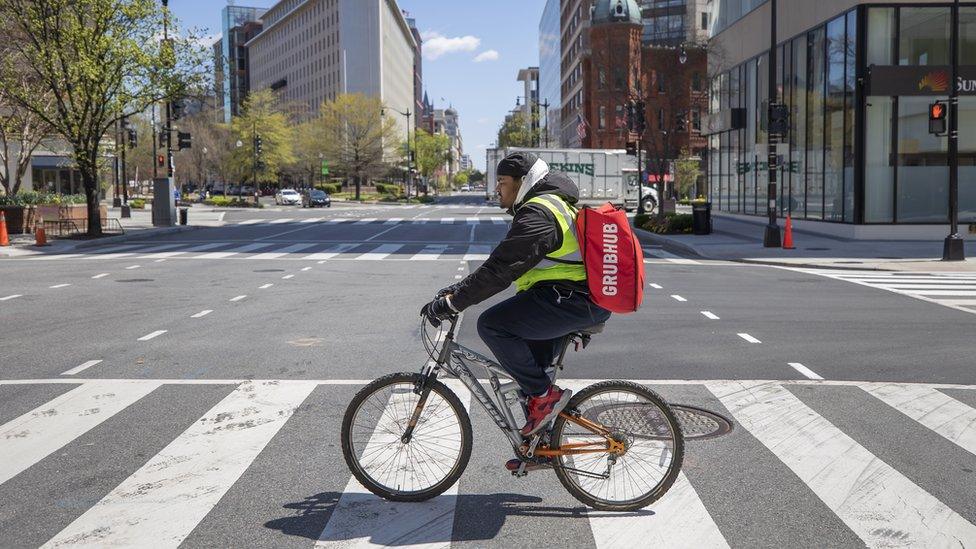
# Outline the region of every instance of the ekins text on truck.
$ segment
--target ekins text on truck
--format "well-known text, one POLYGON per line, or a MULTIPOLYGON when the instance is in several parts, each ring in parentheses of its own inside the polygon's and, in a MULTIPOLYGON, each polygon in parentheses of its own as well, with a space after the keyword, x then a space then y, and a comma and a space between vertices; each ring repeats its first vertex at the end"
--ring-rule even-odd
MULTIPOLYGON (((632 211, 637 208, 638 200, 636 157, 629 155, 623 149, 556 149, 507 147, 487 150, 486 199, 495 200, 496 175, 495 170, 497 163, 507 155, 517 151, 533 153, 547 163, 551 169, 564 172, 577 183, 580 191, 580 205, 596 206, 609 202, 632 211)), ((645 212, 650 213, 656 211, 658 202, 656 189, 645 184, 642 190, 645 212)))

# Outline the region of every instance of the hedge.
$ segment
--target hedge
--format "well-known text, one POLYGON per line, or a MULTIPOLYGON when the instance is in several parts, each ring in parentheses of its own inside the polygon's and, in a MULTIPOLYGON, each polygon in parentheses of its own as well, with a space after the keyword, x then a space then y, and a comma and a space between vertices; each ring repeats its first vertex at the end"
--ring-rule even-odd
POLYGON ((0 195, 0 205, 19 206, 23 206, 47 204, 85 204, 86 200, 85 195, 81 194, 68 195, 56 193, 50 193, 42 191, 25 191, 12 195, 0 195))
POLYGON ((341 184, 316 184, 315 188, 323 191, 330 194, 336 194, 341 192, 341 184))
POLYGON ((693 229, 692 214, 667 214, 663 220, 659 220, 656 216, 639 216, 635 217, 635 225, 646 230, 659 234, 674 234, 691 233, 693 229))

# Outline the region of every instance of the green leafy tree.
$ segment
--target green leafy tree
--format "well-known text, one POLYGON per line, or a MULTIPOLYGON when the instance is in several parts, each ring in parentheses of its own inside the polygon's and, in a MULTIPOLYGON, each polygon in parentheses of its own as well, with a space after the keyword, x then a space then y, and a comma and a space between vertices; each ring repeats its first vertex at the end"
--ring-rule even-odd
POLYGON ((295 162, 294 147, 294 132, 286 115, 277 109, 274 96, 269 89, 251 92, 242 105, 242 114, 231 121, 232 132, 241 146, 235 147, 234 162, 239 168, 237 175, 239 179, 255 184, 277 181, 278 173, 284 167, 295 162), (260 137, 262 148, 260 159, 256 153, 255 137, 260 137))
POLYGON ((469 180, 469 172, 464 171, 457 173, 454 177, 454 184, 457 188, 468 184, 469 180))
POLYGON ((532 115, 536 124, 530 124, 530 120, 522 112, 517 112, 512 114, 505 122, 498 132, 498 148, 511 147, 534 147, 538 145, 540 133, 538 126, 537 115, 532 115))
POLYGON ((0 61, 0 84, 7 92, 7 99, 13 107, 24 109, 34 114, 70 145, 85 191, 89 217, 88 235, 101 236, 99 205, 99 166, 104 151, 103 140, 121 116, 142 112, 154 102, 179 97, 191 86, 203 81, 210 72, 206 65, 207 53, 195 33, 179 33, 166 9, 161 9, 155 0, 0 0, 0 19, 16 39, 0 61), (25 75, 42 86, 44 94, 12 84, 25 75), (159 41, 165 19, 170 23, 170 41, 159 41))
POLYGON ((695 186, 699 178, 702 174, 700 159, 690 156, 687 150, 683 150, 681 155, 675 162, 675 181, 679 197, 686 196, 693 198, 689 193, 694 193, 695 186))
POLYGON ((431 134, 422 129, 416 129, 413 140, 416 162, 416 168, 419 174, 429 181, 435 174, 450 158, 450 138, 443 134, 431 134))
POLYGON ((484 181, 485 177, 484 173, 476 169, 471 171, 469 178, 470 183, 478 183, 484 181))
POLYGON ((355 181, 355 199, 360 200, 362 183, 370 178, 382 176, 388 170, 390 165, 398 162, 402 156, 400 131, 394 118, 380 114, 383 106, 379 98, 358 94, 339 94, 334 101, 323 102, 320 111, 321 116, 316 121, 318 128, 316 139, 319 150, 323 151, 330 167, 355 181))

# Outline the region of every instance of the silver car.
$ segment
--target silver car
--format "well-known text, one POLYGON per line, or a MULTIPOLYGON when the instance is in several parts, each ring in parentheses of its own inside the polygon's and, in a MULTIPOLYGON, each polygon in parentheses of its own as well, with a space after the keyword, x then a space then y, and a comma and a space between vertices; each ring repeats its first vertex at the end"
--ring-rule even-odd
POLYGON ((301 204, 301 195, 293 189, 281 189, 275 196, 275 203, 281 205, 296 205, 301 204))

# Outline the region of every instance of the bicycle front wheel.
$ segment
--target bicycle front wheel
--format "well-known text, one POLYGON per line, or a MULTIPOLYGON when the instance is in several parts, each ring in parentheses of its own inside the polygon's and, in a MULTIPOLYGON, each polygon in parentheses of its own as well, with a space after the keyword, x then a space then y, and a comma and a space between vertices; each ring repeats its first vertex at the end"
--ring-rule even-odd
MULTIPOLYGON (((559 455, 555 464, 555 473, 565 488, 578 500, 595 509, 613 511, 631 511, 645 507, 662 496, 670 487, 679 473, 683 457, 683 438, 678 420, 667 403, 653 391, 639 384, 622 381, 606 381, 586 387, 571 400, 564 413, 607 429, 611 438, 623 445, 624 451, 615 456, 606 451, 559 455)), ((551 439, 551 448, 595 448, 606 444, 606 438, 561 415, 554 424, 551 439)))
POLYGON ((463 472, 471 456, 472 431, 468 414, 456 395, 440 381, 434 381, 417 423, 408 442, 401 440, 420 399, 413 391, 421 376, 415 373, 396 373, 373 381, 356 394, 346 411, 342 425, 341 441, 344 458, 352 473, 363 486, 376 495, 392 501, 423 501, 441 494, 455 483, 463 472))

